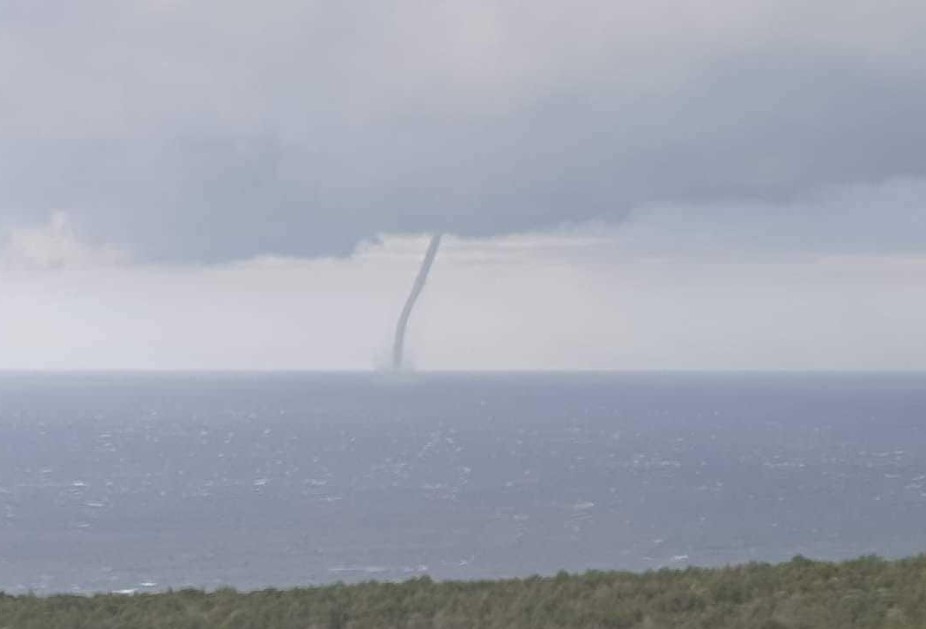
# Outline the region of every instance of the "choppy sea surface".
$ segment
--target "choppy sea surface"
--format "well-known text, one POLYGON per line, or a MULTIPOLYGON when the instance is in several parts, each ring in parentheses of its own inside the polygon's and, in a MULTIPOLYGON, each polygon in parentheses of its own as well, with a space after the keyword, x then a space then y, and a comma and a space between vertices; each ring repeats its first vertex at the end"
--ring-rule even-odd
POLYGON ((866 374, 585 374, 455 374, 410 376, 294 374, 34 375, 0 374, 0 589, 10 593, 33 592, 152 591, 189 586, 259 588, 430 575, 435 578, 471 579, 599 569, 645 569, 788 559, 796 554, 835 560, 871 553, 894 556, 926 552, 926 375, 866 374))

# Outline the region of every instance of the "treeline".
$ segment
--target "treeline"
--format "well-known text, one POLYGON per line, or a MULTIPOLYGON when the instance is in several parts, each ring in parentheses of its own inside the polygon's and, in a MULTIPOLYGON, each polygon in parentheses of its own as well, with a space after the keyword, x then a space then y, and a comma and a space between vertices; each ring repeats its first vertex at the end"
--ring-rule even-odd
POLYGON ((926 628, 926 554, 912 558, 888 562, 872 556, 841 563, 814 562, 800 557, 779 565, 756 564, 714 569, 663 570, 645 573, 599 572, 497 581, 435 582, 426 577, 401 583, 371 583, 240 593, 228 588, 215 591, 184 590, 153 594, 36 597, 0 595, 0 628, 7 629, 375 629, 384 628, 423 629, 611 628, 789 629, 926 628))

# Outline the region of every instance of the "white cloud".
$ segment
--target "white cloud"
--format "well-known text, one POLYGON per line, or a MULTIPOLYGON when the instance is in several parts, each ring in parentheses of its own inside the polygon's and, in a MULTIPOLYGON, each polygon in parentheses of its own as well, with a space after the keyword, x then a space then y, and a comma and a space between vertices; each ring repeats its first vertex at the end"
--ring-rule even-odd
POLYGON ((125 251, 113 246, 95 246, 82 242, 75 233, 66 212, 59 211, 52 213, 46 224, 30 227, 18 227, 10 229, 6 242, 0 246, 0 265, 17 268, 55 269, 66 268, 108 266, 127 261, 127 255, 125 251))

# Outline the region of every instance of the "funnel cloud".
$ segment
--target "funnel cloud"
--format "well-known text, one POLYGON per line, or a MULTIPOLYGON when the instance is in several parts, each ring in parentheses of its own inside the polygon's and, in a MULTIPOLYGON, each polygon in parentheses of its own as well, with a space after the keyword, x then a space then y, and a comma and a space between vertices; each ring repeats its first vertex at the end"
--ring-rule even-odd
POLYGON ((442 236, 443 235, 439 233, 432 236, 427 250, 409 295, 406 300, 396 325, 392 358, 392 366, 394 370, 402 370, 403 364, 404 344, 409 318, 426 282, 438 250, 442 236))

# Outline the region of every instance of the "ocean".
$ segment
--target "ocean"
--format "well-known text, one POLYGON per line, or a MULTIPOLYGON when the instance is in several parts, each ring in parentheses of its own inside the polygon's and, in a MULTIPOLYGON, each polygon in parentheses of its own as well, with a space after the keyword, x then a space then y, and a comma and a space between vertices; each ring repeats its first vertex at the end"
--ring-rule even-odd
POLYGON ((10 593, 152 591, 189 587, 249 589, 432 576, 436 579, 479 579, 594 570, 641 570, 789 559, 798 554, 824 560, 872 554, 890 557, 926 552, 926 374, 421 374, 397 377, 374 374, 6 374, 0 375, 0 590, 10 593))

